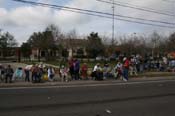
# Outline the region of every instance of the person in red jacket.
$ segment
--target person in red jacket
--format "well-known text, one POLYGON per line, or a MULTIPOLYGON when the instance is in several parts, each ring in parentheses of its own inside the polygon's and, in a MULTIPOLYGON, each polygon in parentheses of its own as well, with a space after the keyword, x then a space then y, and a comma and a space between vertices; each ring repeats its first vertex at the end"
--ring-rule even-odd
POLYGON ((86 63, 84 63, 81 68, 81 75, 83 80, 84 80, 88 79, 88 75, 87 74, 88 68, 86 63))
POLYGON ((126 81, 128 81, 128 77, 129 69, 129 63, 130 65, 129 60, 126 56, 123 60, 124 61, 123 66, 123 78, 124 76, 123 80, 126 81))

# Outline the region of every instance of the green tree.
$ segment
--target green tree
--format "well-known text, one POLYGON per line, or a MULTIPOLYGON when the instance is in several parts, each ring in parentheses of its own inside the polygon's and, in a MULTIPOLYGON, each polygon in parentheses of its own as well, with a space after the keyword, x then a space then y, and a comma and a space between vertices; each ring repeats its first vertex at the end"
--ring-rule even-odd
POLYGON ((67 49, 63 49, 62 52, 62 56, 66 59, 68 57, 68 53, 67 49))
POLYGON ((94 32, 90 33, 90 35, 88 36, 88 40, 86 48, 87 51, 89 56, 93 58, 97 57, 99 55, 104 55, 104 46, 101 39, 98 34, 99 33, 95 33, 94 32))
POLYGON ((8 52, 6 51, 9 51, 13 49, 15 46, 16 48, 18 44, 13 35, 12 35, 8 32, 4 32, 6 33, 0 33, 0 47, 2 54, 3 57, 5 57, 9 54, 7 54, 8 52))
POLYGON ((32 37, 31 35, 30 37, 28 41, 28 42, 33 48, 37 48, 39 52, 38 59, 38 61, 40 61, 40 57, 41 51, 46 51, 46 55, 47 53, 46 57, 49 58, 49 52, 51 48, 52 46, 53 48, 54 42, 53 37, 51 32, 47 30, 43 32, 33 33, 32 37))
POLYGON ((53 25, 51 25, 49 26, 44 30, 46 31, 40 32, 34 32, 30 37, 27 43, 28 43, 32 46, 30 47, 37 48, 39 50, 38 61, 40 61, 40 57, 41 51, 44 51, 45 52, 45 56, 46 60, 51 60, 51 58, 56 58, 51 56, 56 55, 56 51, 58 51, 60 46, 61 49, 58 39, 61 37, 61 33, 57 27, 53 25))
POLYGON ((78 50, 77 48, 77 56, 75 57, 82 58, 84 57, 84 52, 83 48, 79 48, 78 50))
POLYGON ((21 52, 23 57, 25 58, 29 58, 30 60, 31 50, 31 45, 28 43, 22 43, 21 48, 21 52))

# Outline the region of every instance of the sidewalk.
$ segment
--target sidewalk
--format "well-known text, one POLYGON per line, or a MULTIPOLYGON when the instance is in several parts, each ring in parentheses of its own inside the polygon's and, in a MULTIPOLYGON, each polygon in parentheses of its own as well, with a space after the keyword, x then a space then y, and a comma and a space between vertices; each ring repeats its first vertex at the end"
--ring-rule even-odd
MULTIPOLYGON (((61 81, 53 82, 49 82, 39 83, 25 82, 21 82, 17 81, 19 82, 9 83, 0 83, 0 88, 16 87, 37 87, 52 86, 61 86, 76 85, 81 85, 94 84, 98 84, 113 83, 120 83, 125 82, 119 79, 117 80, 110 79, 112 80, 108 79, 110 80, 97 81, 93 80, 75 80, 67 82, 59 82, 61 81)), ((163 80, 175 80, 175 76, 169 76, 165 77, 153 77, 155 78, 150 77, 134 78, 130 78, 128 82, 146 81, 150 81, 163 80)))

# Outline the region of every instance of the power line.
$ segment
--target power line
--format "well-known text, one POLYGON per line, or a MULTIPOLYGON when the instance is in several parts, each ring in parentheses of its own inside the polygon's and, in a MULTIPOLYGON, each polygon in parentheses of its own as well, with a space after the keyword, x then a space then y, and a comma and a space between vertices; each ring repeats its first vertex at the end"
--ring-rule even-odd
MULTIPOLYGON (((125 7, 126 7, 139 10, 142 11, 154 13, 168 16, 175 16, 175 15, 167 13, 165 13, 153 10, 149 9, 142 8, 138 7, 131 6, 129 5, 123 4, 116 2, 113 4, 120 6, 125 7)), ((114 3, 108 1, 102 0, 95 0, 97 1, 106 3, 111 4, 112 4, 114 3)))
MULTIPOLYGON (((125 4, 136 7, 139 8, 137 7, 142 8, 148 10, 154 11, 158 12, 163 13, 173 14, 173 12, 160 10, 155 9, 148 7, 141 6, 137 5, 124 2, 119 1, 115 1, 121 4, 125 4)), ((163 0, 161 1, 165 1, 167 0, 163 0)))
MULTIPOLYGON (((39 6, 53 8, 53 9, 62 10, 73 12, 78 13, 84 14, 88 15, 101 17, 105 18, 112 19, 111 14, 109 15, 111 16, 104 16, 105 13, 106 15, 106 13, 94 11, 81 9, 74 8, 70 7, 66 7, 62 6, 54 5, 42 3, 29 1, 21 0, 11 0, 14 1, 19 2, 26 3, 39 6)), ((171 28, 175 28, 175 27, 172 26, 162 25, 150 23, 148 23, 137 21, 126 19, 124 19, 120 17, 121 18, 115 18, 115 20, 120 20, 122 21, 135 23, 154 26, 164 27, 171 28)), ((108 15, 110 14, 108 13, 107 13, 108 15)))
MULTIPOLYGON (((155 26, 162 27, 171 28, 175 28, 175 27, 171 26, 161 25, 148 23, 142 22, 131 20, 120 18, 116 18, 116 17, 113 19, 127 22, 140 24, 144 25, 155 26)), ((62 8, 64 9, 62 9, 60 8, 48 7, 51 8, 59 10, 70 11, 71 12, 78 13, 91 16, 95 16, 103 18, 112 19, 112 17, 110 16, 106 16, 98 14, 88 13, 83 12, 79 11, 75 11, 67 9, 62 8)), ((44 7, 46 7, 45 5, 44 7)))
MULTIPOLYGON (((112 16, 113 14, 104 12, 95 11, 91 10, 83 9, 71 7, 67 7, 58 5, 47 4, 45 3, 35 2, 23 0, 12 0, 14 1, 26 3, 35 4, 45 6, 50 6, 59 8, 63 8, 68 9, 81 11, 93 13, 92 12, 94 13, 107 15, 112 16)), ((171 25, 175 25, 175 23, 171 23, 162 21, 152 20, 140 18, 133 17, 129 16, 119 15, 114 14, 114 17, 115 16, 120 17, 126 18, 139 20, 151 22, 160 23, 171 25)))
MULTIPOLYGON (((161 25, 148 23, 142 22, 131 20, 120 18, 116 18, 116 17, 113 19, 127 22, 140 24, 144 25, 155 26, 162 27, 171 28, 175 28, 175 27, 171 26, 161 25)), ((67 9, 63 9, 65 8, 61 9, 61 10, 68 11, 76 13, 78 13, 91 16, 95 16, 103 18, 112 19, 112 17, 108 16, 101 15, 99 14, 87 13, 79 11, 75 11, 67 9)), ((60 10, 60 8, 48 7, 51 8, 55 9, 60 10)), ((45 5, 44 7, 46 7, 45 5)))
POLYGON ((171 0, 163 0, 161 1, 172 3, 174 3, 175 1, 171 0))
POLYGON ((144 21, 152 22, 156 23, 160 23, 172 25, 175 25, 175 23, 172 23, 163 21, 153 20, 140 18, 128 16, 120 15, 116 15, 114 16, 119 16, 125 18, 134 19, 144 21))
MULTIPOLYGON (((175 5, 175 1, 169 0, 164 0, 162 1, 171 3, 173 7, 172 6, 173 10, 174 11, 175 5)), ((174 15, 175 13, 173 11, 174 15)), ((174 20, 173 21, 174 23, 174 20)))

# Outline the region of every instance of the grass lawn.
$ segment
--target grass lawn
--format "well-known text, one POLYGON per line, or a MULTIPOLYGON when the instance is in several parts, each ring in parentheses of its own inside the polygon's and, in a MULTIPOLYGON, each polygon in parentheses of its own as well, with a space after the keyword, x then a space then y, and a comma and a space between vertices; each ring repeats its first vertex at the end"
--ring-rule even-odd
MULTIPOLYGON (((163 72, 153 71, 149 71, 147 72, 140 73, 136 76, 129 76, 132 77, 152 77, 167 76, 175 76, 175 72, 163 72)), ((80 65, 84 64, 82 63, 87 63, 89 70, 90 71, 92 71, 93 67, 98 63, 100 63, 103 68, 103 66, 106 62, 107 63, 112 67, 113 67, 115 66, 117 62, 115 61, 107 61, 109 62, 103 61, 91 61, 87 62, 89 61, 84 61, 80 60, 80 65)), ((42 62, 44 63, 52 65, 57 66, 65 65, 68 66, 68 62, 62 61, 48 61, 46 62, 42 62)), ((24 62, 22 63, 31 64, 38 64, 40 63, 36 61, 34 62, 24 62)))
MULTIPOLYGON (((107 61, 109 62, 103 61, 81 61, 80 59, 80 65, 81 67, 83 63, 86 63, 87 64, 89 68, 93 68, 97 63, 100 63, 102 67, 103 67, 105 63, 107 63, 112 67, 114 67, 115 66, 117 62, 115 61, 107 61)), ((68 66, 68 62, 62 61, 45 61, 47 62, 43 62, 41 63, 51 64, 52 65, 59 66, 63 65, 68 66)), ((22 63, 31 64, 38 64, 41 62, 33 61, 31 62, 24 62, 22 63)))

